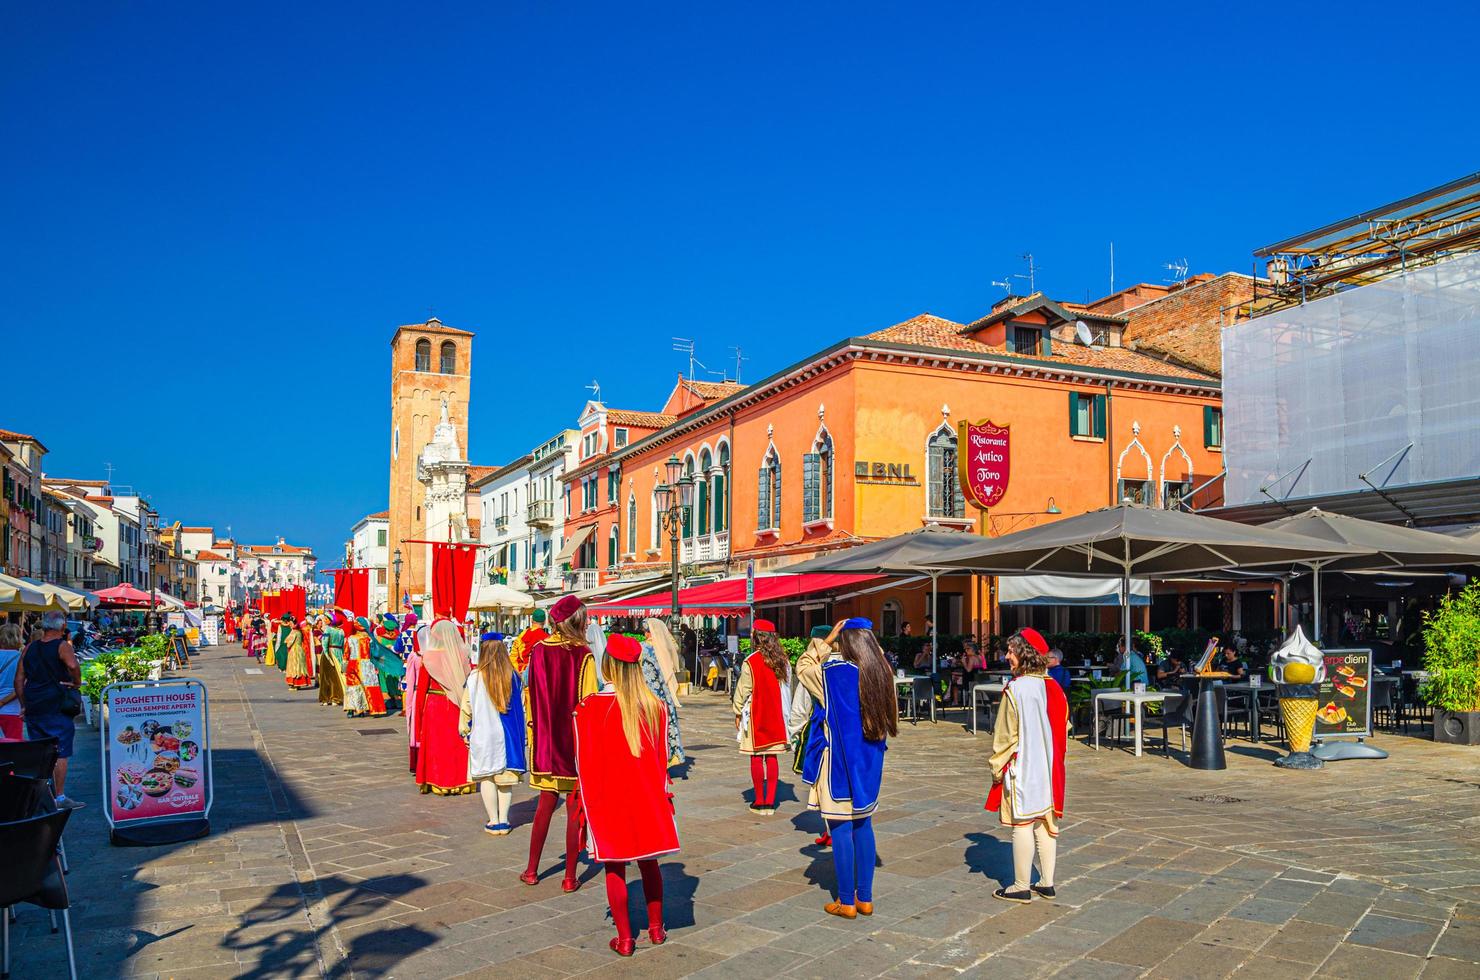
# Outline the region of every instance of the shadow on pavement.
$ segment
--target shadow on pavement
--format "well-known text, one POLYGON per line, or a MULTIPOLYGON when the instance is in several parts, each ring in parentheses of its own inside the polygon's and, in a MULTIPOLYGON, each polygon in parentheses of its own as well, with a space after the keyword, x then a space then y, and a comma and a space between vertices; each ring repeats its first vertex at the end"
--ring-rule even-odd
POLYGON ((1014 878, 1011 843, 986 833, 969 833, 965 836, 968 843, 965 853, 965 864, 970 870, 994 879, 1003 887, 1011 886, 1014 878))

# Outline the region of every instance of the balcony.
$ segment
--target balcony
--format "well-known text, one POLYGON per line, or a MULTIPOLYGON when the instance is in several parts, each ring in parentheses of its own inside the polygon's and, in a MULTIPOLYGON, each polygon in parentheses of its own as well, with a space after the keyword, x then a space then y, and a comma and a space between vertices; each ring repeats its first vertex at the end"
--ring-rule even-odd
POLYGON ((494 518, 493 524, 495 532, 499 534, 503 534, 507 531, 509 524, 509 518, 506 516, 499 516, 494 518))
POLYGON ((527 521, 532 527, 543 528, 551 528, 555 521, 555 501, 547 500, 531 500, 528 505, 527 516, 527 521))
POLYGON ((599 584, 599 571, 595 569, 571 569, 563 574, 565 590, 579 592, 596 588, 599 584))

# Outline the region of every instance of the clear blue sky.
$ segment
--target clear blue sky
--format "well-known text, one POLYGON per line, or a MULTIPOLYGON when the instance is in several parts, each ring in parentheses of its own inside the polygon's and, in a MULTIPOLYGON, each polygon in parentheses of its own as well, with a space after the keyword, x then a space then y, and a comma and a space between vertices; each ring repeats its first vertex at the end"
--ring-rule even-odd
POLYGON ((214 523, 252 541, 280 532, 334 560, 353 520, 386 504, 389 339, 395 327, 427 316, 476 331, 471 459, 503 463, 574 419, 596 377, 610 406, 656 409, 683 363, 669 338, 691 336, 711 368, 741 344, 752 381, 844 336, 879 328, 926 310, 961 320, 982 314, 1032 251, 1046 292, 1077 301, 1109 289, 1109 242, 1115 241, 1117 284, 1167 278, 1164 262, 1186 258, 1194 271, 1247 271, 1256 246, 1480 169, 1473 61, 1459 53, 1480 23, 1462 4, 1412 17, 1389 5, 1239 6, 1214 15, 1199 5, 890 4, 272 3, 8 3, 0 11, 0 264, 6 357, 0 424, 41 436, 53 474, 114 478, 145 490, 169 518, 214 523))

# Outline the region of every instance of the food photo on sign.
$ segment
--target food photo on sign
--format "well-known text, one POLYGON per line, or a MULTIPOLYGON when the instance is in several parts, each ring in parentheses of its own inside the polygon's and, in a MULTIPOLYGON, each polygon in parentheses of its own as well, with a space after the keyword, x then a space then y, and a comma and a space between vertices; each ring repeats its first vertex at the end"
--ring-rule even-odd
POLYGON ((1319 685, 1319 704, 1316 715, 1316 736, 1329 736, 1368 733, 1369 717, 1371 653, 1367 650, 1324 651, 1323 656, 1327 678, 1319 685))
POLYGON ((201 689, 197 686, 169 688, 127 687, 107 692, 110 722, 107 768, 112 819, 116 822, 205 812, 206 788, 201 770, 204 748, 201 689))

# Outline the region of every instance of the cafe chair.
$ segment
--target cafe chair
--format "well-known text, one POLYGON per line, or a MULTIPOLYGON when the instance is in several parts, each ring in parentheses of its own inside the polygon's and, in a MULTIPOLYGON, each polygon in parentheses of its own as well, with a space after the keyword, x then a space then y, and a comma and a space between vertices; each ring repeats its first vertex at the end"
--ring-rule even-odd
POLYGON ((22 820, 0 823, 0 854, 5 855, 6 872, 0 879, 0 944, 3 948, 0 980, 8 980, 10 972, 10 908, 20 903, 32 904, 61 913, 71 980, 76 980, 77 972, 69 915, 70 902, 57 850, 63 829, 73 811, 66 809, 54 809, 22 820))
MULTIPOLYGON (((57 739, 49 738, 0 743, 0 766, 11 765, 15 776, 38 780, 44 784, 41 791, 45 793, 48 801, 54 804, 54 797, 51 782, 57 760, 57 739)), ((64 874, 69 871, 64 844, 58 842, 64 874)))
POLYGON ((1253 736, 1253 709, 1251 703, 1252 693, 1240 691, 1230 692, 1220 685, 1219 713, 1222 719, 1225 738, 1233 738, 1236 729, 1241 730, 1252 740, 1253 736), (1241 720, 1241 724, 1235 724, 1241 720))
POLYGON ((1406 719, 1394 701, 1395 684, 1373 680, 1369 687, 1370 707, 1374 729, 1380 724, 1380 717, 1385 715, 1389 727, 1396 730, 1401 720, 1404 732, 1407 728, 1406 719))

